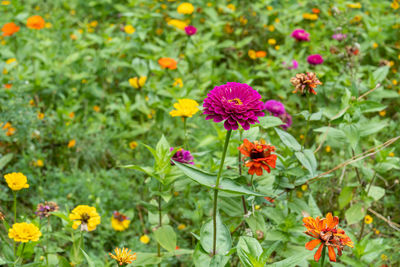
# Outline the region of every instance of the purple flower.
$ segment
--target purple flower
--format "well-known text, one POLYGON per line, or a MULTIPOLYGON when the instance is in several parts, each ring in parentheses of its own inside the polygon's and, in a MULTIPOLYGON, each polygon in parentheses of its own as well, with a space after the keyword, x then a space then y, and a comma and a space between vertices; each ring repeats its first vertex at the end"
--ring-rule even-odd
POLYGON ((264 108, 264 104, 261 100, 261 96, 258 92, 248 85, 234 82, 229 82, 226 84, 214 87, 208 94, 203 104, 204 112, 207 115, 206 120, 212 119, 216 123, 224 121, 224 126, 226 130, 237 130, 240 124, 244 130, 250 130, 250 125, 259 122, 258 117, 266 115, 263 113, 264 108))
POLYGON ((191 25, 185 27, 185 31, 188 36, 192 36, 192 35, 196 34, 197 30, 197 28, 191 25))
POLYGON ((344 40, 347 36, 346 34, 338 33, 333 35, 332 34, 332 38, 336 40, 340 41, 344 40))
POLYGON ((285 113, 279 116, 278 117, 286 124, 280 125, 284 130, 287 130, 292 124, 292 119, 291 115, 286 112, 285 113))
POLYGON ((264 106, 267 111, 272 115, 276 117, 277 117, 284 114, 285 112, 286 114, 284 105, 280 102, 275 100, 269 100, 267 101, 266 101, 264 106))
MULTIPOLYGON (((178 162, 186 164, 194 164, 193 159, 194 161, 194 159, 190 152, 186 150, 182 149, 179 149, 173 156, 171 159, 178 162)), ((173 151, 174 149, 174 147, 172 147, 171 146, 170 151, 173 151)), ((175 165, 172 160, 171 163, 173 165, 175 165)))
POLYGON ((290 69, 297 69, 299 65, 297 61, 296 60, 292 60, 292 65, 290 65, 286 66, 286 63, 287 62, 283 62, 283 65, 287 67, 285 68, 290 69))
POLYGON ((298 41, 308 41, 310 40, 309 36, 311 35, 308 33, 303 29, 297 29, 292 32, 291 37, 295 38, 298 41))
POLYGON ((323 63, 324 61, 321 55, 319 54, 314 54, 307 57, 307 62, 312 65, 318 65, 323 63))

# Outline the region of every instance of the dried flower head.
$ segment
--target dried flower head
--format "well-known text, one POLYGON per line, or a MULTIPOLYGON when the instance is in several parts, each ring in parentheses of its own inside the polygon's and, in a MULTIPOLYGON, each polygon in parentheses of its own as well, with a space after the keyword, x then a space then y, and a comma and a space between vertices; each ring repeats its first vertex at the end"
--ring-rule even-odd
POLYGON ((318 93, 314 90, 317 86, 322 84, 317 77, 315 73, 309 72, 305 73, 307 74, 302 73, 296 74, 296 76, 291 78, 290 82, 291 82, 294 87, 295 85, 295 91, 294 89, 293 93, 300 91, 301 94, 312 93, 316 95, 318 93))
POLYGON ((59 210, 57 203, 51 201, 49 202, 45 201, 45 203, 40 203, 37 205, 37 209, 35 213, 38 216, 42 219, 51 215, 51 212, 54 212, 59 210))
POLYGON ((131 254, 132 251, 127 248, 125 248, 119 249, 117 246, 114 251, 115 255, 111 253, 109 253, 110 256, 118 262, 118 264, 122 266, 123 265, 132 263, 132 261, 136 260, 136 253, 131 254))

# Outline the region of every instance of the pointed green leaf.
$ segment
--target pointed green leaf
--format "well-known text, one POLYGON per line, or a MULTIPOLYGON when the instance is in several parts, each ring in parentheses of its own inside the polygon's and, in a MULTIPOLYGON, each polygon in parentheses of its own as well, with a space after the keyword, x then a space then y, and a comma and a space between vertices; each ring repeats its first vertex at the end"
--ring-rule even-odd
MULTIPOLYGON (((230 232, 226 225, 224 225, 221 219, 219 214, 217 214, 216 221, 217 238, 216 243, 216 254, 223 255, 227 254, 231 248, 232 242, 230 232)), ((200 242, 203 249, 208 253, 213 253, 213 218, 210 218, 202 227, 200 231, 200 242)))
POLYGON ((275 130, 278 135, 283 143, 289 148, 295 151, 299 151, 301 150, 301 146, 294 137, 285 131, 277 128, 275 128, 275 130))
POLYGON ((176 235, 172 227, 168 225, 164 225, 156 230, 154 233, 154 236, 158 243, 165 249, 170 252, 174 251, 176 247, 177 239, 176 235))

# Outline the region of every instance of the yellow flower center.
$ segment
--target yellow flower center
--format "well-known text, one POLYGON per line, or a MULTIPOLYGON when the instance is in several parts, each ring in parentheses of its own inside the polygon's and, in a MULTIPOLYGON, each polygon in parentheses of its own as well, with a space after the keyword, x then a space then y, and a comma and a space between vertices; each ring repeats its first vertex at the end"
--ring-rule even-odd
POLYGON ((229 104, 230 103, 234 102, 236 106, 237 105, 242 105, 243 104, 241 100, 239 98, 236 98, 228 100, 229 104))

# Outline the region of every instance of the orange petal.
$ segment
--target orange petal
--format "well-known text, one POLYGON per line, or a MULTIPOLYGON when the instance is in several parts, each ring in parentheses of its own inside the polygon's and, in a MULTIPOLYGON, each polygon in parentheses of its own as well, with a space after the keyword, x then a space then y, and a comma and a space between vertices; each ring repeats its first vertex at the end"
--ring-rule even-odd
POLYGON ((321 253, 324 245, 322 242, 321 244, 314 256, 315 261, 318 262, 321 256, 321 253))
POLYGON ((315 240, 312 240, 306 243, 306 246, 305 244, 306 249, 311 250, 313 250, 317 245, 321 243, 322 242, 318 239, 313 239, 315 240))
POLYGON ((328 247, 328 253, 330 261, 336 262, 336 254, 333 247, 329 246, 328 247))
POLYGON ((261 167, 258 167, 256 170, 256 174, 257 176, 261 176, 263 173, 263 171, 261 167))

